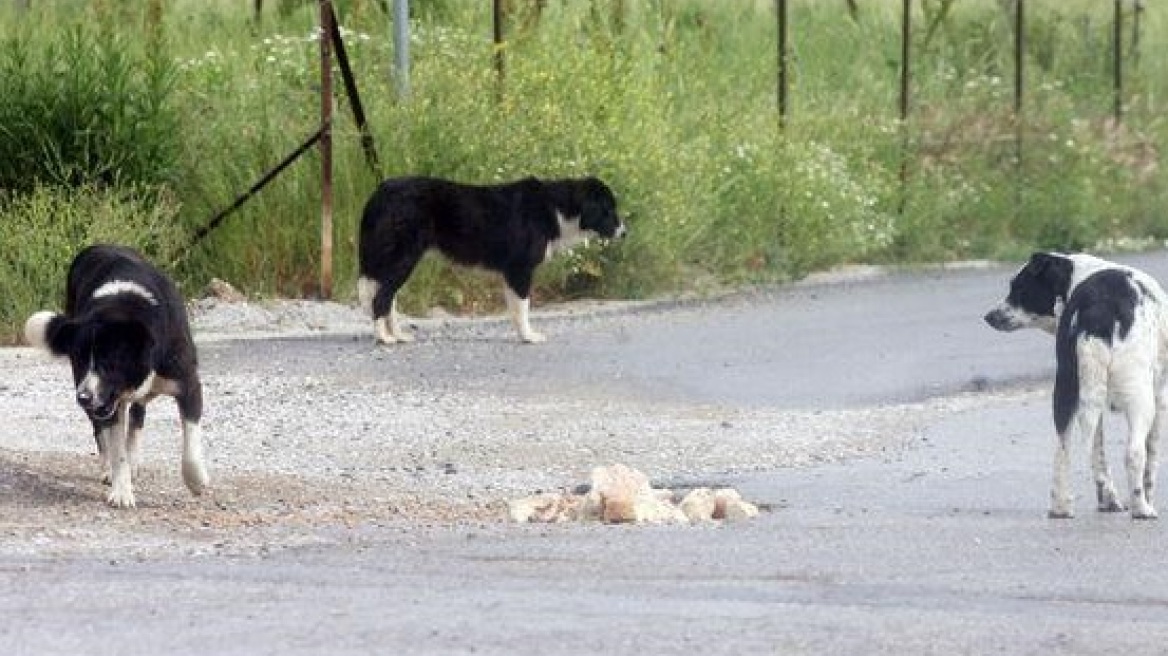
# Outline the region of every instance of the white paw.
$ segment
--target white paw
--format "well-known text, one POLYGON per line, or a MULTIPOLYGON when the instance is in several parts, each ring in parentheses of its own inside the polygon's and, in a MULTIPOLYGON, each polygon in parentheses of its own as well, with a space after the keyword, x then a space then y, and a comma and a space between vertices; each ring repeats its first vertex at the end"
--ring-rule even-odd
POLYGON ((182 462, 182 477, 185 484, 192 494, 197 496, 202 494, 207 488, 209 482, 209 478, 204 465, 199 461, 190 460, 182 462))
POLYGON ((1132 501, 1131 508, 1132 507, 1131 515, 1133 519, 1149 520, 1158 518, 1158 514, 1152 505, 1141 499, 1132 501))
POLYGON ((107 496, 107 503, 111 506, 117 508, 132 508, 136 506, 135 498, 129 484, 117 485, 113 486, 107 496))
POLYGON ((526 343, 533 344, 543 343, 547 341, 547 338, 544 334, 531 330, 520 333, 521 340, 526 343))
POLYGON ((380 344, 391 345, 397 343, 409 343, 415 341, 415 337, 412 334, 400 329, 393 330, 388 327, 387 322, 383 320, 379 320, 375 325, 375 343, 380 344))

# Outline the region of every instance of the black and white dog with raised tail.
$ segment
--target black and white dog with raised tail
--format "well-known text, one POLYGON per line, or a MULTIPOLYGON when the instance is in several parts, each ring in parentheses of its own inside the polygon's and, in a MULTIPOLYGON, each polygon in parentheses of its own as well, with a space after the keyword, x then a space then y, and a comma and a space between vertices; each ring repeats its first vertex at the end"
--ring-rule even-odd
POLYGON ((101 462, 102 478, 110 484, 107 502, 114 507, 132 507, 136 505, 131 478, 138 465, 138 451, 146 404, 160 394, 175 397, 182 423, 183 442, 181 472, 185 484, 193 494, 201 494, 208 485, 200 427, 203 401, 196 354, 183 299, 171 280, 135 251, 121 246, 95 245, 82 250, 73 261, 68 272, 64 314, 43 310, 32 315, 25 324, 26 342, 58 356, 67 356, 71 362, 76 400, 91 421, 101 462))
POLYGON ((611 189, 596 177, 544 181, 532 177, 507 184, 471 185, 436 178, 408 177, 385 180, 371 196, 364 207, 359 236, 359 298, 373 318, 376 341, 385 344, 412 341, 413 337, 401 328, 396 307, 396 295, 426 251, 437 250, 455 263, 482 268, 500 274, 505 282, 504 292, 507 309, 522 341, 532 343, 545 341, 544 336, 532 329, 529 320, 529 303, 534 271, 545 259, 593 236, 608 238, 624 236, 626 229, 617 212, 617 202, 611 189))
POLYGON ((1125 463, 1130 491, 1130 515, 1138 520, 1158 517, 1153 505, 1159 435, 1168 405, 1163 388, 1168 359, 1168 297, 1156 280, 1143 271, 1083 254, 1036 253, 1012 280, 1007 298, 984 316, 987 323, 997 330, 1008 331, 1034 326, 1055 334, 1056 373, 1053 395, 1053 413, 1057 436, 1049 517, 1064 518, 1073 516, 1072 497, 1068 487, 1069 449, 1072 443, 1092 440, 1091 460, 1099 510, 1115 512, 1126 510, 1112 482, 1105 453, 1103 418, 1109 407, 1123 414, 1129 430, 1125 463))

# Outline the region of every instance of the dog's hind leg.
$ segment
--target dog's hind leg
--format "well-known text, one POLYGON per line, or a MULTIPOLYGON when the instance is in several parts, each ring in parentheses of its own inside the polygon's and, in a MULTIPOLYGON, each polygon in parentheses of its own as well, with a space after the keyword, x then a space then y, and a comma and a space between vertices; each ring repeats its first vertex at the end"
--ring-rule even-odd
POLYGON ((519 334, 520 339, 526 343, 541 343, 546 341, 546 337, 533 329, 530 324, 530 292, 532 276, 530 271, 510 270, 505 275, 504 296, 510 317, 519 334))
POLYGON ((1124 512, 1127 508, 1120 500, 1112 478, 1106 455, 1103 423, 1101 419, 1097 424, 1092 443, 1092 468, 1096 489, 1098 508, 1099 512, 1124 512))
POLYGON ((104 427, 91 419, 94 433, 94 437, 98 452, 100 472, 100 482, 107 485, 111 483, 111 472, 108 448, 108 435, 109 427, 104 427))
POLYGON ((139 452, 140 440, 145 418, 145 406, 140 403, 132 403, 129 410, 129 426, 127 436, 127 453, 132 473, 134 477, 138 476, 140 463, 139 452))
POLYGON ((182 424, 182 437, 183 441, 181 463, 181 474, 185 485, 194 495, 202 495, 209 483, 209 478, 206 468, 200 424, 202 409, 202 389, 200 381, 195 380, 189 388, 184 390, 176 399, 182 424))
MULTIPOLYGON (((1129 436, 1126 460, 1128 480, 1131 491, 1131 513, 1133 519, 1155 519, 1158 515, 1148 499, 1146 484, 1148 472, 1147 467, 1149 461, 1148 444, 1153 430, 1156 426, 1156 400, 1150 391, 1145 394, 1134 394, 1128 398, 1125 408, 1129 431, 1129 436)), ((1146 389, 1151 390, 1150 380, 1146 389)))
POLYGON ((403 282, 395 281, 390 283, 380 282, 368 277, 362 277, 359 281, 359 294, 363 299, 368 298, 368 308, 374 322, 375 339, 378 343, 389 344, 400 342, 406 343, 414 341, 414 336, 402 328, 395 295, 403 282))
POLYGON ((1068 481, 1070 464, 1069 445, 1080 431, 1078 425, 1080 418, 1076 416, 1067 431, 1057 436, 1054 457, 1050 509, 1047 516, 1054 519, 1073 518, 1073 498, 1070 491, 1068 481))
POLYGON ((1154 506, 1154 491, 1158 469, 1158 457, 1159 443, 1163 426, 1163 418, 1168 409, 1168 398, 1161 389, 1158 393, 1156 413, 1151 429, 1148 435, 1146 445, 1146 460, 1144 476, 1144 485, 1145 495, 1149 503, 1154 506))

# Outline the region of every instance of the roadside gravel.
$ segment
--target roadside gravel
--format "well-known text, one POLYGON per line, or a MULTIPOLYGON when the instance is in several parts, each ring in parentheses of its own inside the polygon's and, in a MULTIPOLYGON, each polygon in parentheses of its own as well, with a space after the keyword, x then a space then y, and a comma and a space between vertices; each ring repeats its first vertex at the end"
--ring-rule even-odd
MULTIPOLYGON (((658 481, 672 485, 727 479, 737 473, 804 466, 877 453, 894 453, 916 440, 922 426, 940 416, 993 402, 993 395, 982 394, 887 407, 825 411, 795 411, 686 404, 639 398, 571 395, 553 389, 520 398, 498 396, 483 386, 458 387, 456 376, 416 377, 354 375, 360 358, 388 358, 385 348, 321 354, 321 362, 288 364, 270 338, 313 335, 349 336, 368 341, 368 321, 345 304, 307 302, 233 303, 201 299, 191 311, 201 352, 207 409, 204 426, 213 481, 211 493, 198 499, 187 494, 178 474, 179 429, 174 404, 163 398, 149 406, 141 474, 135 479, 139 508, 122 512, 105 507, 89 425, 72 402, 67 364, 24 348, 0 349, 5 375, 0 390, 6 421, 0 424, 0 554, 106 553, 145 557, 155 553, 255 553, 288 546, 343 540, 350 529, 467 523, 497 528, 505 519, 506 501, 538 491, 569 488, 585 480, 591 467, 619 462, 640 468, 658 481)), ((510 335, 501 319, 443 319, 419 320, 431 335, 510 335)), ((596 322, 626 322, 633 304, 587 304, 540 313, 596 322)))

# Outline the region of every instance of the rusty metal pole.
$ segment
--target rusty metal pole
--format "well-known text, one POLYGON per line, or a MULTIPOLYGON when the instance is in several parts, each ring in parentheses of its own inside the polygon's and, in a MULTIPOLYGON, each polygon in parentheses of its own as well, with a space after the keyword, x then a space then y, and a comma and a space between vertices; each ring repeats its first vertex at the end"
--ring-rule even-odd
POLYGON ((1114 0, 1113 52, 1114 100, 1114 120, 1117 125, 1122 121, 1123 107, 1123 67, 1122 62, 1123 40, 1123 0, 1114 0))
POLYGON ((1145 0, 1133 0, 1132 26, 1130 40, 1130 58, 1134 66, 1138 68, 1140 57, 1140 44, 1142 17, 1145 10, 1145 0))
POLYGON ((1023 106, 1024 82, 1024 66, 1023 62, 1025 45, 1024 36, 1024 0, 1015 0, 1015 15, 1014 20, 1015 26, 1014 61, 1014 113, 1016 117, 1020 116, 1023 106))
POLYGON ((1016 219, 1020 216, 1022 210, 1024 185, 1023 181, 1024 169, 1023 165, 1024 135, 1024 76, 1025 38, 1025 17, 1024 0, 1015 0, 1014 83, 1014 111, 1015 145, 1014 162, 1015 168, 1014 193, 1015 197, 1014 208, 1016 219))
POLYGON ((503 0, 493 0, 492 8, 493 30, 493 59, 497 80, 497 95, 501 100, 503 91, 503 85, 505 73, 504 45, 504 15, 503 0))
POLYGON ((907 207, 907 190, 909 174, 909 135, 908 120, 910 108, 911 52, 911 34, 912 30, 911 13, 911 0, 902 0, 902 38, 899 101, 899 127, 901 134, 901 158, 899 174, 900 188, 900 199, 898 203, 898 214, 903 215, 907 207))
POLYGON ((785 129, 788 117, 789 65, 788 20, 788 5, 787 0, 776 0, 778 39, 778 96, 779 118, 780 127, 785 129))
POLYGON ((320 28, 319 32, 321 73, 321 123, 322 131, 319 143, 321 158, 321 246, 320 295, 322 299, 331 299, 333 290, 333 220, 331 128, 333 99, 331 42, 329 36, 332 30, 332 21, 331 0, 319 0, 320 28))
POLYGON ((902 0, 902 37, 899 106, 899 117, 902 123, 908 120, 910 104, 911 54, 911 0, 902 0))

